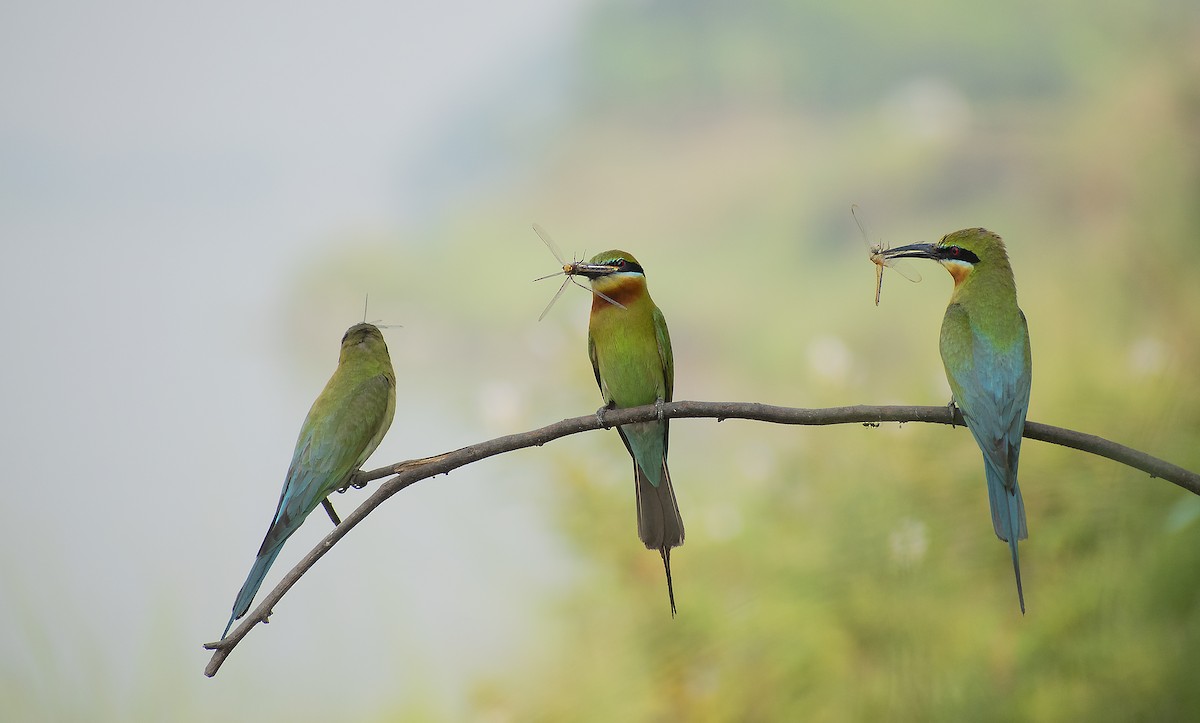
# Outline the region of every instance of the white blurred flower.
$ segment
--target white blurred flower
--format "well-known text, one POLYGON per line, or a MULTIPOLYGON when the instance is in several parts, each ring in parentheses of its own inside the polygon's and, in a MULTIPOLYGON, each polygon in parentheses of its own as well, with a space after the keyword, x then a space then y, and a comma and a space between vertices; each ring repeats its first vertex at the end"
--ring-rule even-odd
POLYGON ((1146 376, 1156 374, 1161 371, 1164 365, 1166 353, 1165 345, 1157 338, 1147 336, 1137 340, 1131 346, 1128 353, 1128 364, 1131 372, 1137 376, 1146 376))
POLYGON ((901 568, 913 567, 923 560, 928 549, 928 541, 927 526, 922 521, 911 518, 904 518, 889 535, 888 540, 889 551, 891 560, 901 568))
POLYGON ((846 379, 853 361, 851 353, 846 345, 840 338, 832 336, 820 336, 815 338, 808 344, 807 351, 808 362, 813 373, 824 380, 832 382, 841 382, 846 379))

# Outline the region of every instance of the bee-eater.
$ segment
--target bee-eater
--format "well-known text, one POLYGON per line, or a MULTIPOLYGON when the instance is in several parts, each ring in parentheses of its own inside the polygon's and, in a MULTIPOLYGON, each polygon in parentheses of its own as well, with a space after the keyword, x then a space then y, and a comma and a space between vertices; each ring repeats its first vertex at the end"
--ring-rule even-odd
POLYGON ((392 422, 395 408, 395 376, 386 345, 379 329, 370 323, 361 323, 349 328, 342 339, 338 367, 312 406, 302 426, 272 522, 249 574, 238 595, 222 638, 226 635, 230 626, 247 612, 268 571, 287 540, 300 526, 308 515, 331 493, 350 485, 354 474, 378 446, 392 422))
POLYGON ((1029 402, 1031 378, 1031 353, 1026 319, 1017 302, 1013 272, 1001 237, 980 227, 952 232, 933 244, 914 244, 883 251, 884 258, 928 258, 939 262, 954 278, 954 289, 941 326, 940 350, 953 398, 983 455, 992 519, 996 536, 1009 543, 1021 610, 1025 610, 1017 547, 1018 540, 1027 538, 1026 516, 1017 476, 1020 448, 1029 402))
MULTIPOLYGON (((594 292, 589 324, 588 349, 594 373, 605 404, 597 413, 601 416, 606 409, 664 403, 673 400, 673 356, 665 317, 650 297, 643 268, 631 254, 617 249, 598 254, 585 263, 576 264, 571 273, 588 277, 594 292)), ((648 549, 659 551, 663 560, 672 614, 676 611, 670 567, 670 549, 684 544, 684 528, 667 466, 669 420, 660 420, 620 426, 618 432, 634 463, 638 530, 640 539, 648 549)))

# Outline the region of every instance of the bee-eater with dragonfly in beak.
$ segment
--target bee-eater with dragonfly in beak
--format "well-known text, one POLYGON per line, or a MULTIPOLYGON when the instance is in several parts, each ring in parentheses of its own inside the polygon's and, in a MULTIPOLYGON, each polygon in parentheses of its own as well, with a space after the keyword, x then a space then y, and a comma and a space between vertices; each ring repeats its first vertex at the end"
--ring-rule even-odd
POLYGON ((1028 537, 1025 512, 1017 475, 1021 442, 1030 398, 1031 354, 1026 318, 1017 303, 1014 275, 1001 237, 980 227, 952 232, 934 244, 914 244, 881 251, 884 259, 922 258, 935 260, 948 270, 954 280, 954 289, 941 326, 940 351, 953 398, 983 455, 994 533, 1010 547, 1021 612, 1025 611, 1017 544, 1028 537))
MULTIPOLYGON (((564 274, 588 278, 593 294, 587 347, 595 376, 605 404, 596 414, 602 419, 607 409, 632 407, 670 402, 673 394, 673 357, 668 329, 663 314, 650 297, 643 268, 632 254, 617 249, 599 253, 586 262, 564 263, 564 274)), ((667 466, 669 420, 659 420, 619 426, 617 430, 634 463, 638 534, 646 548, 658 551, 663 559, 672 616, 676 611, 670 564, 670 550, 684 543, 684 528, 667 466)), ((557 256, 557 250, 542 229, 534 228, 557 256)))

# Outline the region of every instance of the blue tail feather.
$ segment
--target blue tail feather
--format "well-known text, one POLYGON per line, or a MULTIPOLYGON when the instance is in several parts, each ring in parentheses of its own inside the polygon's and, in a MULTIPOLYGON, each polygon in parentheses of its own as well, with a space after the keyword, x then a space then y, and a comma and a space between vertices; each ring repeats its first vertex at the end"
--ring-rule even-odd
POLYGON ((1019 563, 1017 538, 1013 537, 1008 542, 1011 553, 1015 576, 1020 607, 1022 614, 1025 614, 1025 605, 1023 595, 1023 590, 1019 563))
POLYGON ((664 424, 656 422, 648 422, 620 426, 620 431, 636 463, 645 473, 648 480, 656 489, 662 484, 662 461, 665 455, 666 433, 664 424))
POLYGON ((991 464, 985 464, 986 475, 990 506, 995 533, 1000 539, 1009 542, 1021 611, 1024 615, 1025 610, 1018 552, 1018 540, 1027 538, 1028 534, 1023 501, 1019 486, 1014 482, 1011 493, 1006 487, 1000 474, 993 470, 991 464))
POLYGON ((245 615, 262 584, 267 573, 273 564, 283 546, 282 542, 267 553, 258 557, 255 562, 236 599, 231 616, 222 635, 222 639, 226 636, 233 622, 245 615))

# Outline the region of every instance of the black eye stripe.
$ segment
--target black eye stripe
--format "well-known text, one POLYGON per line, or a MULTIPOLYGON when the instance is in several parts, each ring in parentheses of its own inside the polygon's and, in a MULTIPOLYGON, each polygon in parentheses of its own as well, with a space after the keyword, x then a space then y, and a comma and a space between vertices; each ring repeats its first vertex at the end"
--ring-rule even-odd
POLYGON ((644 274, 643 268, 637 263, 621 257, 617 257, 606 261, 604 265, 612 266, 617 268, 619 272, 628 273, 640 273, 644 274))
POLYGON ((952 246, 943 247, 938 250, 938 258, 967 262, 966 263, 974 264, 979 262, 979 258, 976 254, 969 250, 959 246, 951 245, 952 246))

